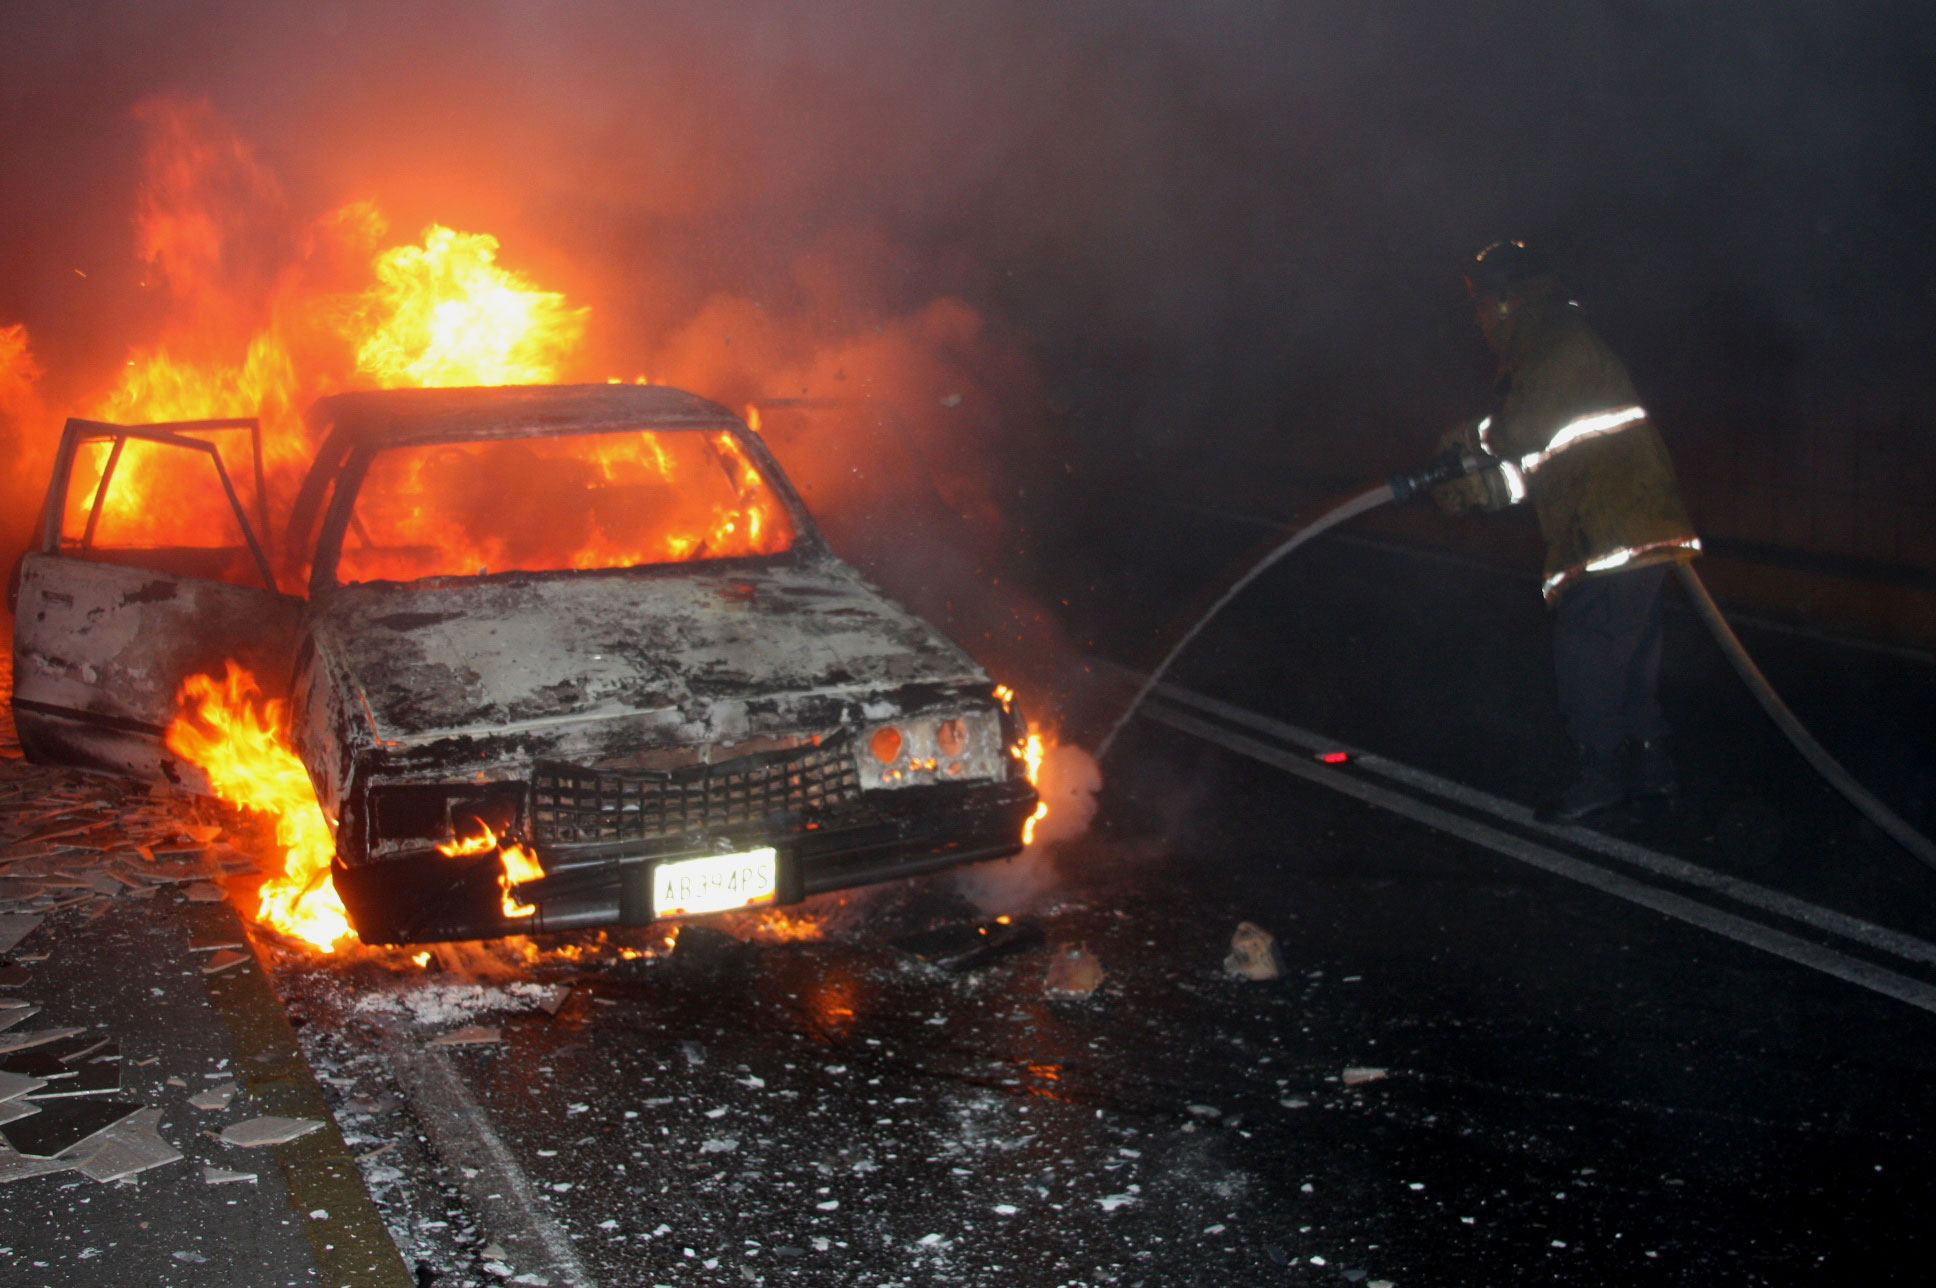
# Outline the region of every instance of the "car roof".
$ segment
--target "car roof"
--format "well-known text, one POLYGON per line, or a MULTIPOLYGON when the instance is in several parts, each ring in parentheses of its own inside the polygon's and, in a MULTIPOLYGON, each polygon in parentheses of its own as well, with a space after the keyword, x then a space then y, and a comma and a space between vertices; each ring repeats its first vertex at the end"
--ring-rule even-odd
POLYGON ((411 388, 343 393, 317 399, 307 416, 313 432, 328 435, 344 445, 401 445, 473 438, 518 437, 625 429, 669 430, 743 428, 743 422, 722 406, 688 392, 663 385, 591 384, 569 385, 411 388))

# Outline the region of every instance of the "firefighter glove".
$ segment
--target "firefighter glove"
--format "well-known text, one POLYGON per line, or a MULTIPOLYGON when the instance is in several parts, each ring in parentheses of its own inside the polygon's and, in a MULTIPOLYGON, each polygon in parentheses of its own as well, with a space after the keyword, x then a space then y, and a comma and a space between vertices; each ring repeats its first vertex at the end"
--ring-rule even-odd
POLYGON ((1459 515, 1471 510, 1492 508, 1490 490, 1485 476, 1493 471, 1487 470, 1442 483, 1432 489, 1433 500, 1447 515, 1459 515))

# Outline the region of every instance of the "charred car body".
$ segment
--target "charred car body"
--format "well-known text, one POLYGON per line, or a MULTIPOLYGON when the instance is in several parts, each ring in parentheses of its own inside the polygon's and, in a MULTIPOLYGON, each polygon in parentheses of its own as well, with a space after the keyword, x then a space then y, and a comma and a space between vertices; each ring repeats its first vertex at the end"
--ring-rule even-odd
POLYGON ((1017 752, 1024 728, 988 675, 933 627, 891 602, 832 554, 761 441, 725 408, 668 387, 607 385, 382 391, 322 398, 310 414, 319 446, 278 550, 269 550, 260 454, 240 493, 218 447, 254 429, 248 420, 126 427, 73 420, 64 434, 38 538, 18 569, 13 712, 30 758, 202 787, 200 773, 163 744, 181 680, 237 660, 290 702, 291 736, 336 836, 335 884, 362 939, 393 944, 630 923, 773 901, 1015 853, 1036 800, 1017 752), (276 568, 291 585, 307 570, 307 598, 280 593, 276 568))

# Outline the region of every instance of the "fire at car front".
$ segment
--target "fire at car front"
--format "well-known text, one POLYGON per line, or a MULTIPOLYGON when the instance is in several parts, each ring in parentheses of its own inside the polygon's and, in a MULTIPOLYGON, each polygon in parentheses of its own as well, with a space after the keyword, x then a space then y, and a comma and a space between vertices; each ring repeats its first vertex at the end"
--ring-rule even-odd
POLYGON ((344 586, 317 600, 297 671, 298 741, 337 830, 336 886, 362 939, 380 944, 631 924, 767 903, 1016 852, 1036 799, 1017 752, 1025 731, 984 672, 934 628, 886 599, 831 555, 819 552, 725 572, 687 566, 456 579, 427 584, 344 586))

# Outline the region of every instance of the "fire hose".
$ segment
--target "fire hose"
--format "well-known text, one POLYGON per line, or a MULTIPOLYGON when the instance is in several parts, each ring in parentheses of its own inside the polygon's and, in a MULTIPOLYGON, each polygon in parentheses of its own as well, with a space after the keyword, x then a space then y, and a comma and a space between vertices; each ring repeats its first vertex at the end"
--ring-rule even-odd
MULTIPOLYGON (((1172 645, 1101 739, 1095 754, 1099 761, 1181 653, 1232 600, 1290 553, 1332 528, 1389 502, 1412 499, 1436 486, 1488 468, 1493 461, 1469 450, 1455 448, 1416 469, 1397 474, 1330 507, 1268 549, 1223 592, 1172 645)), ((1675 565, 1683 589, 1718 646, 1763 710, 1805 760, 1868 820, 1926 866, 1936 870, 1936 845, 1866 789, 1813 737, 1770 684, 1745 649, 1690 563, 1675 565)))

